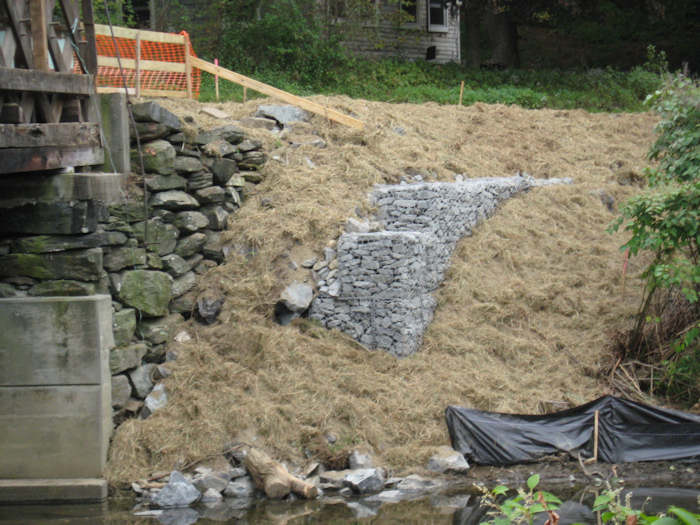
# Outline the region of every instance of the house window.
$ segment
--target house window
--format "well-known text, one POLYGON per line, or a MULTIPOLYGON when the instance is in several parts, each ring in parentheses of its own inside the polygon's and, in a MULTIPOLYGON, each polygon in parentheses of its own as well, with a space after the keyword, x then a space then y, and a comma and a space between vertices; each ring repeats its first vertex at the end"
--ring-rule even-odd
POLYGON ((413 25, 417 24, 417 0, 401 0, 400 5, 402 17, 402 25, 413 25))
POLYGON ((429 0, 428 19, 428 29, 432 32, 448 32, 448 17, 447 8, 440 0, 429 0))

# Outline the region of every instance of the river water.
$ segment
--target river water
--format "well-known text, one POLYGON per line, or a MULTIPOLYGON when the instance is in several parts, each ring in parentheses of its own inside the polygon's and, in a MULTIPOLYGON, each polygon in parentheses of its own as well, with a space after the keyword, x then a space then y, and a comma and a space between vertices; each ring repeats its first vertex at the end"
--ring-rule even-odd
MULTIPOLYGON (((216 505, 200 505, 186 509, 152 510, 140 507, 132 499, 111 499, 100 504, 13 506, 0 507, 0 521, 1 525, 18 524, 26 525, 91 524, 167 525, 248 524, 343 524, 360 523, 383 524, 403 524, 408 523, 427 524, 476 525, 488 518, 487 513, 490 509, 482 506, 478 495, 456 491, 418 497, 413 501, 383 502, 374 497, 359 499, 325 498, 314 501, 274 502, 261 499, 246 508, 230 499, 216 505)), ((644 507, 649 514, 665 511, 669 505, 677 505, 693 512, 700 512, 700 490, 672 487, 660 488, 639 488, 629 489, 632 493, 631 503, 634 508, 644 507)), ((587 513, 600 487, 571 488, 567 493, 557 492, 572 510, 571 521, 562 516, 561 525, 574 522, 596 523, 595 516, 587 513)))

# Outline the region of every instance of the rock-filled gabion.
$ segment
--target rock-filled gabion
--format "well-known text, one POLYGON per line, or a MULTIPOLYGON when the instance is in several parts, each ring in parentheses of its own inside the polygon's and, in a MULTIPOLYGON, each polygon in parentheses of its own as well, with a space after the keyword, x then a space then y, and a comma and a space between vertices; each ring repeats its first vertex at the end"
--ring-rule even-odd
MULTIPOLYGON (((134 141, 137 131, 141 140, 148 201, 146 207, 143 195, 128 195, 121 204, 109 205, 93 200, 59 202, 54 199, 29 203, 32 207, 29 218, 37 223, 30 228, 0 229, 13 235, 0 240, 0 297, 26 296, 111 294, 113 301, 113 326, 115 346, 110 353, 112 380, 112 400, 117 424, 125 418, 137 414, 145 417, 165 404, 168 394, 162 389, 152 392, 154 385, 168 374, 165 348, 180 322, 194 312, 198 319, 211 323, 223 303, 220 298, 199 298, 196 289, 197 277, 224 261, 227 249, 222 243, 221 232, 228 227, 228 217, 240 207, 247 186, 262 181, 260 169, 266 160, 260 142, 250 139, 236 126, 228 125, 187 136, 178 117, 152 101, 133 106, 137 129, 132 129, 132 171, 139 171, 140 163, 134 141), (25 231, 42 235, 17 235, 25 231)), ((18 216, 17 207, 6 208, 6 216, 18 216)))
POLYGON ((452 183, 425 183, 379 186, 373 190, 369 200, 377 207, 376 218, 385 230, 344 233, 338 240, 335 259, 327 260, 314 267, 319 278, 319 292, 310 309, 310 317, 319 321, 326 327, 339 329, 369 348, 385 350, 398 357, 410 355, 418 349, 422 341, 422 334, 432 319, 436 303, 431 294, 442 280, 457 241, 470 233, 480 221, 493 214, 500 202, 533 186, 533 180, 528 177, 515 176, 508 178, 484 178, 452 183))

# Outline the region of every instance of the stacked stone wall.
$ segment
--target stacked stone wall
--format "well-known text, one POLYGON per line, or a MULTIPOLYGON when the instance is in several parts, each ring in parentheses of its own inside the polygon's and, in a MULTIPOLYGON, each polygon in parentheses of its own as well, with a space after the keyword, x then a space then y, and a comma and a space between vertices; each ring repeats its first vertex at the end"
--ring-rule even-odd
POLYGON ((490 178, 451 183, 425 183, 377 186, 369 199, 377 207, 376 220, 384 227, 382 231, 343 234, 338 241, 336 259, 327 263, 335 269, 325 272, 319 283, 319 293, 311 307, 310 316, 329 328, 339 329, 370 348, 384 349, 399 357, 410 355, 420 347, 423 332, 431 321, 436 303, 431 294, 441 282, 457 241, 470 233, 478 223, 493 214, 500 202, 533 186, 532 178, 516 176, 509 178, 490 178))
POLYGON ((116 174, 26 174, 3 177, 0 187, 0 297, 112 295, 114 347, 110 352, 113 404, 116 422, 135 414, 147 415, 162 402, 163 390, 151 392, 158 379, 167 375, 165 343, 173 338, 176 325, 194 313, 203 323, 215 316, 217 305, 198 298, 196 286, 198 277, 224 261, 227 250, 222 241, 222 231, 228 227, 228 217, 238 209, 249 186, 263 180, 259 169, 266 159, 259 142, 249 139, 240 128, 230 125, 186 135, 179 118, 153 102, 133 106, 137 130, 132 129, 132 167, 136 171, 140 164, 134 139, 136 130, 141 138, 145 178, 116 174), (146 184, 148 202, 140 189, 146 184))

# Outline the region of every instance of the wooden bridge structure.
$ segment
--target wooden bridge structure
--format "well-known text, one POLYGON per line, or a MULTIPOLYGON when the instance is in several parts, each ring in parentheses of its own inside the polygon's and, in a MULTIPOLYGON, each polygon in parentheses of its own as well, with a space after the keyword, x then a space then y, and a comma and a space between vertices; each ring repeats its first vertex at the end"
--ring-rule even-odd
POLYGON ((97 64, 92 0, 0 0, 0 174, 54 170, 60 168, 102 165, 104 157, 95 91, 95 75, 97 64), (73 73, 76 60, 80 65, 79 74, 73 73))

